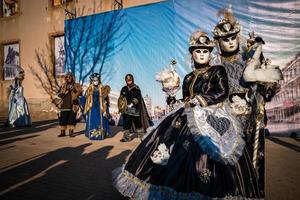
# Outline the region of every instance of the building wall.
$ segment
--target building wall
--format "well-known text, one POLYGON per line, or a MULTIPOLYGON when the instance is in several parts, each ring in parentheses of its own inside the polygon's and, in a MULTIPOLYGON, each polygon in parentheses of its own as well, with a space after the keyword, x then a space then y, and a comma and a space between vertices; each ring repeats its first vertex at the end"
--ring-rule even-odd
MULTIPOLYGON (((37 70, 37 64, 35 56, 35 50, 44 51, 48 55, 47 47, 51 35, 59 34, 63 34, 65 15, 64 9, 68 8, 69 10, 76 7, 77 15, 87 15, 104 12, 113 9, 114 1, 112 0, 77 0, 64 6, 57 7, 53 7, 50 0, 19 0, 20 13, 14 16, 5 18, 0 18, 0 39, 1 49, 3 44, 13 41, 19 41, 20 47, 20 64, 25 71, 25 80, 23 81, 24 91, 24 95, 27 100, 33 119, 43 119, 56 117, 56 113, 50 112, 51 106, 48 95, 44 92, 36 78, 31 74, 30 66, 37 70)), ((0 70, 0 119, 6 118, 7 114, 8 87, 12 81, 3 81, 3 54, 1 50, 0 59, 1 63, 0 70)), ((151 3, 160 2, 157 0, 123 0, 123 8, 151 3)), ((49 55, 48 59, 51 59, 49 55)))
POLYGON ((300 52, 294 59, 290 61, 282 71, 285 79, 280 82, 281 86, 281 89, 279 93, 275 95, 271 102, 266 105, 266 108, 269 119, 272 122, 277 122, 300 123, 300 52))

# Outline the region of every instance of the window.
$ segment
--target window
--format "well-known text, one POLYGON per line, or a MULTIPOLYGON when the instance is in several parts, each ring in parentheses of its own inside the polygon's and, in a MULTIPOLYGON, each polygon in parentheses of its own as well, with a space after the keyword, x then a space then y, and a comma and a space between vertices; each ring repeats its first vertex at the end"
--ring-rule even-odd
POLYGON ((12 42, 14 43, 4 44, 2 45, 3 49, 3 66, 2 64, 4 71, 4 80, 10 80, 14 79, 15 75, 15 71, 16 67, 20 65, 20 63, 19 42, 12 42))
POLYGON ((296 84, 293 88, 293 99, 296 99, 297 97, 297 89, 296 84))
POLYGON ((9 17, 17 14, 18 12, 19 14, 19 0, 0 0, 0 17, 9 17))
POLYGON ((289 90, 289 91, 288 95, 289 93, 288 97, 289 99, 293 99, 293 92, 291 87, 289 90))
POLYGON ((55 6, 60 6, 66 3, 73 1, 74 0, 51 0, 52 2, 52 6, 57 7, 55 6))
POLYGON ((65 67, 65 56, 64 39, 64 35, 61 35, 57 36, 53 36, 53 46, 54 64, 54 72, 56 77, 59 76, 64 75, 65 67))

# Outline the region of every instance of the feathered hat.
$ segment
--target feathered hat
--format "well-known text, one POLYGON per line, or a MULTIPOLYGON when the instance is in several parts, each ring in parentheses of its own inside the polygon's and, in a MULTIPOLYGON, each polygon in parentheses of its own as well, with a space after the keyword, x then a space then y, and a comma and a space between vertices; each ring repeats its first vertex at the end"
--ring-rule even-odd
POLYGON ((215 40, 216 39, 217 39, 234 35, 240 32, 241 27, 239 23, 236 20, 231 10, 232 9, 222 9, 218 12, 218 16, 222 15, 223 13, 224 18, 221 20, 219 22, 215 27, 213 32, 215 40))
POLYGON ((209 39, 207 33, 200 31, 195 31, 190 37, 189 42, 190 48, 189 46, 189 51, 192 55, 192 53, 195 49, 204 48, 210 50, 208 51, 212 51, 215 45, 215 43, 209 39))

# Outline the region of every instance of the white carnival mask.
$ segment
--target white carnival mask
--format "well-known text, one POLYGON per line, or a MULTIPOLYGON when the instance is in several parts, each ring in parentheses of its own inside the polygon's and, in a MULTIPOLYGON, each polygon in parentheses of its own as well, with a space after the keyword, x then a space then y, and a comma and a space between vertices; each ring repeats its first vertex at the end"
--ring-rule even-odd
POLYGON ((97 79, 93 79, 93 81, 92 82, 94 86, 98 86, 99 84, 99 80, 97 79))
POLYGON ((225 52, 230 52, 228 53, 236 51, 239 46, 239 42, 238 37, 237 35, 233 35, 233 36, 221 38, 219 39, 219 43, 221 50, 225 52))
POLYGON ((210 51, 207 49, 195 49, 192 54, 192 56, 195 62, 199 64, 205 64, 209 63, 210 57, 210 51))

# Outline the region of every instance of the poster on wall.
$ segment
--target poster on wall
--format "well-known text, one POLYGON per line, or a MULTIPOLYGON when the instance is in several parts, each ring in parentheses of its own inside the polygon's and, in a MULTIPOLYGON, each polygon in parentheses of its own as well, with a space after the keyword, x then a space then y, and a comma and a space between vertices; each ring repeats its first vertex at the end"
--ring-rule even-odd
POLYGON ((2 7, 3 17, 9 17, 14 15, 18 13, 19 11, 19 0, 2 0, 2 7))
POLYGON ((54 49, 55 71, 55 76, 60 76, 64 74, 65 51, 64 46, 64 36, 56 36, 58 37, 54 37, 54 49))
POLYGON ((10 80, 14 79, 15 75, 15 67, 19 65, 20 63, 20 62, 19 43, 15 43, 11 44, 6 44, 2 47, 4 47, 4 57, 4 80, 10 80))

